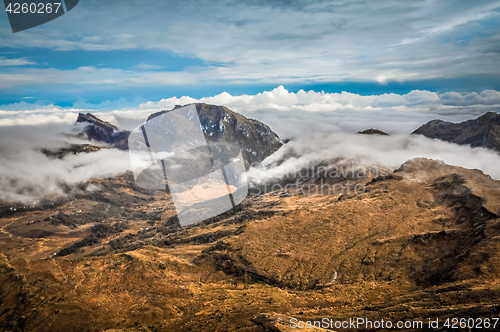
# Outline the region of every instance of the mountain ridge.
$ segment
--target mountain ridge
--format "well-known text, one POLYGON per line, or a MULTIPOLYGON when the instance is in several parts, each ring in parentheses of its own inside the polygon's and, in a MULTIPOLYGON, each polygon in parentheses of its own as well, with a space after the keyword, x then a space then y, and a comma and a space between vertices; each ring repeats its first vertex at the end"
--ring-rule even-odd
POLYGON ((205 137, 208 142, 215 142, 220 140, 232 143, 237 143, 240 147, 247 167, 255 162, 260 162, 280 148, 283 144, 278 135, 267 125, 255 119, 248 118, 223 106, 214 105, 203 103, 194 103, 181 106, 177 104, 172 110, 166 111, 160 111, 152 114, 148 117, 147 121, 178 108, 190 105, 195 105, 199 116, 201 126, 205 134, 205 137))
POLYGON ((102 120, 90 113, 79 113, 76 123, 80 123, 87 124, 83 132, 88 138, 99 142, 103 142, 109 144, 114 147, 123 150, 128 150, 128 142, 127 140, 130 133, 129 131, 122 131, 112 124, 108 122, 102 120))
MULTIPOLYGON (((240 146, 245 163, 247 169, 252 163, 260 162, 280 148, 284 144, 279 137, 270 127, 255 119, 248 118, 223 106, 214 105, 202 103, 195 103, 199 116, 202 129, 208 142, 224 141, 232 144, 236 143, 240 146)), ((110 144, 114 147, 124 150, 128 150, 128 141, 129 131, 123 131, 110 123, 102 120, 90 113, 84 114, 80 112, 76 123, 87 123, 84 133, 90 139, 110 144)), ((184 106, 177 105, 171 110, 165 110, 150 114, 146 121, 150 120, 163 114, 184 106)))
POLYGON ((500 114, 493 112, 488 112, 477 118, 458 123, 454 123, 441 120, 433 120, 428 122, 415 130, 412 134, 419 134, 429 138, 442 140, 461 145, 468 145, 472 147, 482 147, 490 149, 500 153, 500 114))

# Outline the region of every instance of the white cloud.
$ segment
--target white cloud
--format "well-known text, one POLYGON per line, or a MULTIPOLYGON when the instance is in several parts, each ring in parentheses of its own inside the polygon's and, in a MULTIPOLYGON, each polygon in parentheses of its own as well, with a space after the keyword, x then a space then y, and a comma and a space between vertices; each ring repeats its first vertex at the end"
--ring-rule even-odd
POLYGON ((135 67, 139 69, 150 70, 155 70, 162 69, 163 67, 163 66, 152 64, 142 63, 135 66, 135 67))
POLYGON ((463 121, 500 108, 499 91, 487 90, 480 93, 463 93, 451 92, 440 94, 434 92, 415 90, 403 95, 395 94, 372 95, 366 96, 346 92, 338 93, 329 93, 301 90, 296 93, 289 92, 281 86, 273 90, 251 95, 243 95, 235 96, 225 93, 210 97, 197 99, 185 96, 163 99, 157 102, 148 102, 131 109, 111 111, 106 119, 112 122, 127 124, 127 128, 132 129, 146 119, 150 113, 171 109, 176 105, 200 102, 225 106, 232 110, 266 123, 282 137, 287 138, 318 133, 346 132, 351 133, 373 127, 391 133, 410 133, 428 121, 438 118, 450 121, 463 121))
MULTIPOLYGON (((112 70, 100 71, 100 78, 116 85, 133 79, 137 83, 168 85, 219 82, 230 84, 247 83, 276 83, 359 81, 385 82, 457 77, 471 75, 498 75, 500 66, 498 54, 498 24, 500 1, 400 2, 385 0, 362 3, 357 1, 247 2, 221 1, 198 2, 118 1, 113 2, 91 1, 48 25, 14 35, 5 27, 6 33, 0 33, 0 46, 12 48, 36 47, 62 50, 105 51, 128 50, 158 50, 168 52, 176 56, 201 59, 211 64, 184 70, 180 73, 158 72, 146 74, 126 73, 112 70), (79 33, 68 32, 68 24, 71 28, 79 33)), ((20 77, 1 77, 24 84, 45 84, 29 75, 37 76, 36 72, 16 71, 10 74, 20 77)), ((55 74, 66 77, 63 82, 79 82, 71 78, 72 70, 55 74)), ((84 77, 80 85, 97 83, 84 77)))
POLYGON ((66 195, 65 186, 73 186, 93 178, 104 178, 118 175, 130 170, 130 164, 128 152, 117 150, 103 150, 89 154, 83 153, 76 155, 70 154, 62 159, 50 158, 41 152, 41 148, 58 148, 68 145, 62 141, 77 143, 83 143, 84 141, 57 136, 60 132, 73 133, 73 127, 63 124, 38 125, 37 127, 15 126, 3 128, 0 132, 0 200, 17 201, 30 204, 48 195, 59 196, 66 195))
POLYGON ((303 168, 321 163, 340 163, 346 165, 352 164, 369 168, 383 167, 393 170, 397 168, 406 161, 415 158, 427 158, 444 161, 446 164, 481 170, 495 179, 500 179, 500 170, 497 166, 500 162, 500 155, 490 150, 481 148, 471 148, 415 135, 407 136, 385 136, 338 134, 316 135, 312 137, 302 138, 289 142, 263 162, 267 167, 251 168, 248 175, 250 181, 257 182, 264 182, 282 177, 288 174, 295 174, 303 168))
POLYGON ((0 72, 0 89, 5 89, 22 86, 38 86, 40 90, 49 89, 52 94, 55 85, 66 88, 69 86, 85 86, 89 88, 99 89, 103 87, 112 89, 121 88, 135 88, 139 86, 180 85, 192 84, 198 82, 207 82, 211 81, 210 77, 215 77, 212 70, 202 71, 198 73, 174 72, 151 72, 153 71, 140 72, 128 70, 105 68, 97 68, 93 66, 84 66, 76 69, 68 70, 64 70, 53 68, 40 69, 38 68, 16 68, 7 73, 0 72))
POLYGON ((269 125, 283 138, 288 138, 319 133, 345 132, 351 133, 373 127, 393 134, 398 133, 403 134, 412 132, 426 122, 437 118, 457 122, 476 117, 486 112, 500 110, 500 92, 492 90, 485 90, 480 93, 469 93, 447 92, 441 94, 434 92, 414 90, 407 94, 360 95, 346 92, 338 93, 329 93, 301 90, 296 93, 289 92, 284 87, 280 86, 272 90, 252 95, 242 95, 234 96, 226 93, 198 99, 187 96, 166 98, 156 102, 152 101, 133 106, 125 99, 104 102, 98 105, 77 102, 73 108, 63 108, 52 105, 41 106, 24 102, 8 105, 0 106, 0 126, 57 123, 71 123, 75 121, 78 112, 90 112, 105 120, 127 129, 133 129, 146 120, 151 113, 171 109, 175 106, 198 102, 225 106, 232 110, 257 119, 269 125))
POLYGON ((2 57, 0 57, 0 67, 13 66, 14 66, 35 65, 36 63, 25 58, 21 58, 9 59, 2 57))
POLYGON ((85 111, 87 110, 71 109, 64 109, 58 106, 50 105, 46 105, 44 106, 29 104, 25 102, 15 103, 14 107, 0 107, 0 127, 4 128, 12 126, 39 126, 51 124, 71 124, 75 122, 79 111, 85 111), (13 110, 13 108, 18 108, 26 105, 31 105, 23 110, 13 110))
POLYGON ((98 36, 93 36, 89 37, 85 37, 80 40, 84 43, 98 43, 102 41, 103 39, 102 37, 98 36))

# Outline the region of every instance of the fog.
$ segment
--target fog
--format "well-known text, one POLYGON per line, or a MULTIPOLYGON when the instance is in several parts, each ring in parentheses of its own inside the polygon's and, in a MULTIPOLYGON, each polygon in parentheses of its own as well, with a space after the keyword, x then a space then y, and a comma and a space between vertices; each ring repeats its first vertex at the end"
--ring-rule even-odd
POLYGON ((248 180, 255 183, 265 182, 300 170, 301 168, 313 166, 323 163, 328 164, 334 160, 339 161, 344 165, 357 165, 369 168, 383 167, 393 170, 408 160, 421 157, 443 161, 447 164, 473 169, 479 169, 493 178, 500 180, 500 155, 493 151, 482 148, 472 148, 468 146, 461 146, 451 143, 431 139, 418 135, 401 135, 391 136, 348 134, 318 135, 296 139, 289 142, 274 154, 270 156, 262 163, 264 167, 251 168, 248 173, 248 180))
POLYGON ((59 133, 74 133, 78 127, 63 125, 46 125, 44 126, 15 126, 3 128, 0 132, 0 200, 30 204, 36 203, 40 198, 48 196, 62 196, 67 194, 66 189, 94 178, 104 178, 119 175, 130 169, 130 163, 127 152, 114 149, 105 149, 92 153, 81 153, 77 155, 69 154, 61 159, 47 156, 41 152, 41 148, 56 149, 69 145, 64 142, 77 143, 87 143, 89 142, 61 135, 59 133))
MULTIPOLYGON (((94 178, 105 178, 122 174, 131 169, 128 152, 115 149, 104 149, 91 153, 69 154, 61 159, 46 156, 40 148, 56 149, 68 145, 64 142, 79 143, 89 142, 61 135, 58 133, 75 133, 75 127, 67 125, 46 125, 44 126, 18 126, 2 128, 0 135, 0 200, 33 204, 43 197, 68 195, 68 187, 77 190, 77 185, 94 178)), ((393 170, 409 159, 423 157, 443 161, 448 164, 481 170, 495 179, 500 179, 500 155, 490 150, 482 148, 472 148, 414 135, 402 135, 384 136, 335 133, 333 134, 321 134, 293 139, 263 162, 264 167, 251 168, 248 173, 248 179, 254 183, 262 182, 285 175, 294 170, 299 170, 303 167, 340 160, 346 165, 354 164, 366 167, 383 167, 393 170)), ((96 190, 94 186, 88 190, 96 190)))
POLYGON ((417 90, 404 94, 384 94, 367 96, 345 92, 329 93, 301 90, 296 93, 287 91, 282 85, 272 90, 256 94, 234 96, 227 93, 197 99, 187 96, 169 98, 140 104, 135 107, 102 109, 100 105, 86 105, 87 109, 34 104, 23 102, 0 106, 0 200, 32 202, 46 195, 64 195, 68 187, 95 178, 109 177, 121 174, 130 169, 129 153, 109 149, 90 154, 68 155, 61 159, 50 158, 40 152, 41 148, 59 148, 68 143, 85 143, 77 139, 59 135, 59 133, 75 133, 83 128, 73 126, 79 112, 89 112, 124 129, 132 129, 144 122, 151 113, 171 109, 175 106, 198 102, 221 105, 267 124, 283 139, 288 138, 293 139, 276 153, 266 160, 267 170, 251 169, 249 176, 252 181, 260 181, 286 173, 285 167, 299 168, 310 163, 328 162, 333 159, 340 159, 369 167, 378 166, 394 169, 409 159, 423 157, 441 160, 448 164, 479 169, 496 179, 500 179, 500 156, 495 152, 407 135, 431 119, 438 119, 457 122, 475 118, 486 112, 500 110, 500 92, 492 90, 465 93, 451 92, 440 93, 417 90), (369 128, 375 128, 390 133, 389 137, 357 135, 353 133, 369 128), (278 166, 276 162, 284 158, 285 162, 278 166))

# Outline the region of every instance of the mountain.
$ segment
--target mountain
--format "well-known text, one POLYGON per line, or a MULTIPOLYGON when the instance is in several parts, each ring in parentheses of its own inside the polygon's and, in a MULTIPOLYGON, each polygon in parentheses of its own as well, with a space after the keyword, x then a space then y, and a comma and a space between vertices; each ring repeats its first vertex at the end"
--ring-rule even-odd
MULTIPOLYGON (((271 130, 270 127, 257 120, 248 118, 229 109, 223 106, 212 105, 203 103, 195 103, 203 131, 208 142, 213 142, 222 141, 240 145, 246 167, 255 162, 260 162, 280 148, 283 144, 278 135, 271 130)), ((149 116, 148 120, 152 119, 170 111, 160 111, 149 116)), ((174 110, 183 106, 177 105, 174 110)))
POLYGON ((380 130, 371 128, 363 131, 359 131, 357 134, 375 135, 379 135, 388 136, 388 134, 380 130))
POLYGON ((164 191, 147 191, 134 186, 131 174, 90 182, 97 190, 82 194, 70 201, 47 206, 42 210, 19 210, 0 218, 0 296, 3 308, 0 314, 0 330, 11 331, 258 331, 291 331, 292 317, 303 322, 321 320, 323 316, 338 322, 356 316, 372 321, 388 320, 419 320, 426 324, 429 318, 443 322, 454 317, 498 317, 500 305, 498 279, 500 272, 500 183, 479 171, 466 169, 427 159, 414 159, 389 174, 342 180, 341 184, 363 184, 367 191, 362 195, 347 194, 282 196, 277 193, 249 197, 234 210, 195 225, 180 228, 175 226, 175 210, 171 196, 164 191))
MULTIPOLYGON (((255 162, 260 162, 280 148, 283 144, 277 134, 270 129, 270 127, 257 120, 248 118, 230 110, 226 107, 201 103, 197 103, 196 106, 203 131, 208 142, 215 142, 219 141, 228 142, 233 144, 237 143, 241 148, 246 167, 255 162)), ((84 132, 88 138, 98 141, 110 144, 114 147, 119 148, 124 150, 128 149, 128 137, 131 132, 125 131, 121 131, 115 126, 98 118, 90 113, 84 114, 80 113, 76 123, 84 123, 88 124, 84 132)), ((147 120, 150 120, 169 111, 164 110, 150 115, 147 120)), ((184 107, 177 105, 174 109, 184 107)))
MULTIPOLYGON (((374 323, 381 320, 423 322, 423 326, 413 326, 412 331, 426 330, 428 319, 439 320, 441 328, 446 320, 461 317, 477 322, 479 318, 498 317, 500 310, 500 182, 480 171, 449 165, 434 160, 418 158, 407 161, 395 170, 384 169, 359 172, 361 165, 346 165, 341 159, 304 166, 305 170, 323 168, 322 172, 298 172, 297 176, 255 194, 256 186, 250 185, 249 196, 232 210, 193 225, 180 228, 172 196, 164 190, 147 190, 136 185, 131 172, 111 178, 91 180, 65 199, 46 201, 43 206, 0 205, 0 331, 7 331, 258 331, 293 331, 293 322, 319 322, 325 317, 339 323, 356 316, 374 323), (340 167, 354 172, 331 175, 340 167)), ((279 139, 264 125, 218 106, 196 104, 206 136, 236 140, 262 158, 269 152, 263 144, 280 145, 279 139), (256 139, 259 144, 246 146, 256 139)), ((89 146, 82 150, 69 149, 70 153, 90 152, 94 147, 89 146)), ((374 330, 364 325, 352 330, 374 330)), ((326 330, 344 330, 330 325, 326 330)), ((59 152, 49 152, 56 159, 59 152)), ((313 331, 324 331, 315 325, 313 331)))
POLYGON ((83 133, 90 139, 100 142, 107 143, 116 148, 123 150, 128 150, 128 137, 131 132, 125 131, 121 131, 115 126, 108 122, 104 121, 89 113, 85 114, 79 113, 76 123, 82 123, 87 125, 85 128, 83 133))
POLYGON ((440 120, 432 120, 414 131, 413 134, 420 134, 430 138, 438 139, 462 145, 469 145, 472 147, 485 147, 500 153, 500 114, 493 112, 488 112, 474 120, 470 120, 459 123, 452 123, 440 120))

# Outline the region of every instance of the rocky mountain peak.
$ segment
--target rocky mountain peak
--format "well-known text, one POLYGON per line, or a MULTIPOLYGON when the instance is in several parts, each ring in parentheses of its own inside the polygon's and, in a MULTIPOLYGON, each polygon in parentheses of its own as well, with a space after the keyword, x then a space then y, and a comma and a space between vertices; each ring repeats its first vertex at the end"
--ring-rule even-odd
POLYGON ((102 120, 90 113, 79 113, 76 123, 87 123, 100 126, 100 127, 107 128, 117 131, 118 131, 118 128, 110 123, 102 120))
POLYGON ((85 114, 79 113, 76 123, 82 123, 87 124, 84 130, 83 134, 87 136, 87 138, 100 142, 108 143, 114 147, 124 150, 128 150, 128 144, 127 140, 130 132, 126 131, 121 131, 115 126, 108 122, 104 121, 89 113, 85 114))
MULTIPOLYGON (((223 106, 213 105, 202 103, 195 104, 198 113, 202 129, 208 142, 215 142, 222 141, 239 145, 247 168, 254 162, 260 162, 280 148, 283 144, 277 134, 272 131, 270 127, 257 120, 248 118, 223 106)), ((102 120, 90 113, 85 114, 80 113, 76 122, 87 124, 83 133, 90 139, 101 142, 105 142, 119 149, 128 150, 128 139, 130 132, 121 130, 117 127, 108 122, 102 120)), ((164 110, 150 115, 147 120, 148 121, 171 110, 164 110)), ((182 107, 181 105, 176 105, 173 110, 182 107)))
MULTIPOLYGON (((254 162, 260 162, 280 148, 283 144, 277 134, 272 131, 270 127, 257 120, 248 118, 223 106, 213 105, 202 103, 195 103, 202 129, 208 142, 212 142, 223 141, 239 145, 247 167, 254 162)), ((150 120, 169 111, 166 110, 151 114, 147 119, 150 120)), ((184 106, 176 105, 173 110, 184 106)))
POLYGON ((370 129, 362 130, 364 131, 360 131, 356 134, 374 135, 379 135, 388 136, 388 134, 380 130, 371 128, 370 129))

